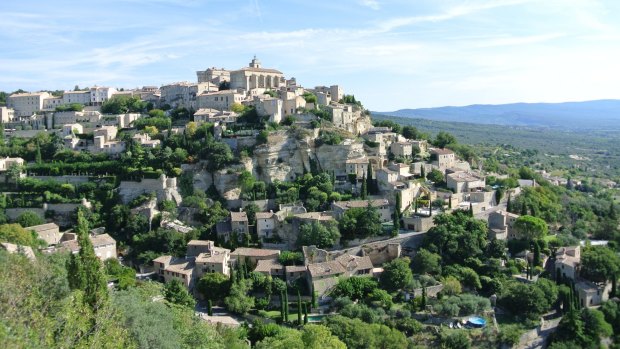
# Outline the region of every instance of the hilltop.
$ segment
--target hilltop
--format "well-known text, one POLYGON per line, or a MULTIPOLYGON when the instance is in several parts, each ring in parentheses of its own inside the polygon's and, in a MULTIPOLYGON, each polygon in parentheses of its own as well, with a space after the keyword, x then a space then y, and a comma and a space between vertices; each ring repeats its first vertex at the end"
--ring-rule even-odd
POLYGON ((599 130, 620 129, 620 100, 596 100, 592 101, 555 103, 519 103, 495 105, 483 105, 479 104, 459 107, 450 106, 433 108, 405 109, 389 112, 378 112, 376 113, 392 116, 418 118, 440 121, 464 122, 473 123, 523 126, 569 129, 574 130, 599 130))

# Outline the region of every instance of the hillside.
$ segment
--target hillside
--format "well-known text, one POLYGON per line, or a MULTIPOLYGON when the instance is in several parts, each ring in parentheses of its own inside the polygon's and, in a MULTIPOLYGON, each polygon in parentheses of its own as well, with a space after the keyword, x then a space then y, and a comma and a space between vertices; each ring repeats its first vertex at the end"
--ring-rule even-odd
POLYGON ((471 123, 505 125, 558 128, 578 130, 601 130, 620 129, 620 100, 596 100, 592 101, 557 103, 522 103, 495 105, 474 105, 459 107, 446 107, 411 109, 403 109, 391 112, 377 112, 381 114, 402 117, 420 118, 440 121, 467 122, 471 123))

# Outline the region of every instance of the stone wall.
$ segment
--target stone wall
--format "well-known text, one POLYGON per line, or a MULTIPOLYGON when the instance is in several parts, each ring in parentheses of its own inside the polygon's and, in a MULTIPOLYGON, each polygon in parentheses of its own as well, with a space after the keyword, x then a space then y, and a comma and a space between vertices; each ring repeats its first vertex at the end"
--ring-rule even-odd
POLYGON ((163 173, 159 179, 143 179, 139 182, 133 181, 121 181, 118 189, 122 200, 126 204, 135 198, 143 194, 152 193, 156 194, 158 201, 169 200, 173 201, 180 205, 182 199, 177 190, 176 182, 176 178, 167 178, 163 173))

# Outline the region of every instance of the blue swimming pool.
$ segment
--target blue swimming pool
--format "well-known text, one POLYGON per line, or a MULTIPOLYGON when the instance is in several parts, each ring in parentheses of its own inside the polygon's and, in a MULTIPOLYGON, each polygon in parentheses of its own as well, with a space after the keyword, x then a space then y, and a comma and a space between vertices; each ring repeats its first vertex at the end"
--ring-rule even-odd
POLYGON ((318 314, 316 315, 309 315, 308 318, 308 322, 320 322, 322 321, 324 317, 329 316, 326 314, 318 314))
POLYGON ((474 317, 470 317, 467 322, 470 325, 474 327, 485 327, 486 325, 486 321, 484 318, 475 316, 474 317))

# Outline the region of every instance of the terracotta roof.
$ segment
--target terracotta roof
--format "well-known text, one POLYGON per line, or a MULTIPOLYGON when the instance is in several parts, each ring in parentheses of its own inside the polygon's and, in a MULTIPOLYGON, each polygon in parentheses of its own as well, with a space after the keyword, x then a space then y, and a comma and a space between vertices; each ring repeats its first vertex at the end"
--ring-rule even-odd
POLYGON ((256 219, 267 219, 272 218, 275 214, 276 213, 270 212, 257 212, 256 215, 256 219))
POLYGON ((333 215, 332 217, 331 213, 325 212, 309 212, 305 213, 302 213, 294 214, 294 217, 300 219, 312 220, 325 221, 333 220, 333 215))
POLYGON ((191 246, 210 246, 213 242, 209 240, 192 240, 186 245, 191 246))
POLYGON ((232 254, 236 256, 261 257, 272 256, 277 256, 280 254, 280 250, 268 249, 261 249, 241 247, 236 249, 235 249, 232 254))
POLYGON ((164 270, 188 275, 192 275, 195 265, 194 261, 190 259, 180 259, 182 260, 173 261, 167 266, 166 266, 164 270))
POLYGON ((449 149, 438 148, 434 148, 430 150, 430 152, 435 154, 442 155, 454 154, 454 152, 453 151, 449 149))
POLYGON ((231 221, 236 221, 234 222, 243 221, 248 222, 247 212, 237 212, 231 211, 230 213, 231 217, 231 221))
POLYGON ((283 269, 283 266, 275 259, 268 259, 264 260, 259 260, 256 267, 254 271, 259 272, 264 272, 271 273, 272 270, 279 270, 283 269))
POLYGON ((153 262, 162 263, 165 265, 169 264, 173 258, 174 257, 167 255, 163 255, 165 256, 161 256, 153 260, 153 262))
POLYGON ((360 270, 372 269, 373 265, 371 261, 369 256, 360 257, 347 254, 345 254, 335 258, 343 267, 346 271, 350 272, 354 272, 360 270))
POLYGON ((471 182, 483 180, 483 179, 476 176, 470 173, 464 172, 454 172, 456 173, 452 173, 448 174, 448 177, 457 182, 471 182))
POLYGON ((311 264, 307 265, 308 271, 312 278, 326 276, 335 275, 333 276, 344 274, 346 271, 342 265, 337 261, 329 261, 321 263, 311 264))
POLYGON ((97 235, 95 236, 91 236, 91 241, 93 245, 95 248, 103 246, 112 244, 116 244, 116 242, 110 235, 106 233, 106 234, 97 235))
POLYGON ((342 209, 345 210, 352 208, 363 208, 367 207, 369 203, 373 207, 377 207, 382 206, 390 204, 387 199, 375 199, 373 200, 364 200, 342 201, 338 201, 333 203, 333 205, 342 209))
POLYGON ((24 229, 31 230, 32 230, 38 233, 39 232, 51 229, 59 229, 59 227, 57 224, 53 223, 48 223, 44 224, 27 227, 24 229))

